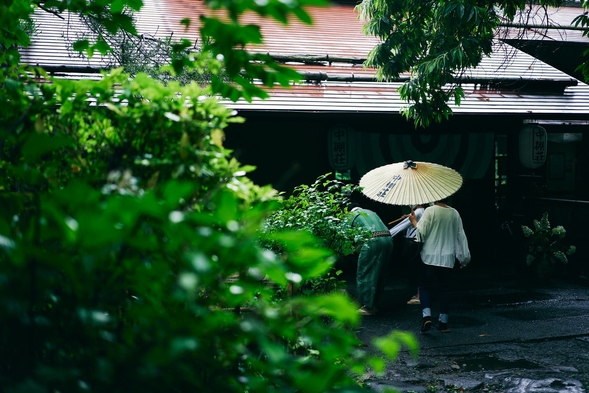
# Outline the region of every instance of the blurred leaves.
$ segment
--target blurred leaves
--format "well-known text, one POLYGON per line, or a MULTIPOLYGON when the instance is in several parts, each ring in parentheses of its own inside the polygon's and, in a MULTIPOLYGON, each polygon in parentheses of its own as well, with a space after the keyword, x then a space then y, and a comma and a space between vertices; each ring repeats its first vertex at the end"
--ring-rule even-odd
MULTIPOLYGON (((1 6, 0 61, 1 104, 0 121, 0 261, 0 383, 6 392, 105 391, 291 392, 362 391, 353 373, 378 362, 359 348, 354 332, 359 320, 353 303, 343 295, 295 296, 276 301, 276 286, 322 277, 333 263, 334 250, 349 252, 352 247, 342 238, 329 245, 311 229, 278 227, 260 237, 268 218, 286 206, 272 187, 255 185, 246 175, 255 168, 237 162, 223 146, 222 130, 230 123, 244 121, 214 99, 215 87, 170 81, 165 84, 140 71, 133 77, 120 68, 104 73, 100 81, 53 79, 41 68, 21 65, 16 47, 28 45, 29 32, 20 21, 27 21, 34 8, 30 0, 16 0, 1 6), (263 240, 280 248, 263 247, 263 240)), ((122 12, 141 8, 140 0, 68 1, 48 0, 42 6, 57 14, 66 10, 93 18, 110 32, 134 33, 133 20, 122 12)), ((272 1, 268 7, 231 1, 219 5, 240 12, 243 4, 279 18, 293 12, 305 20, 300 3, 272 1)), ((341 199, 326 195, 328 212, 314 212, 316 228, 324 235, 339 226, 335 208, 341 199)), ((230 66, 233 72, 264 79, 265 66, 230 66)), ((105 51, 105 42, 89 40, 78 44, 80 50, 105 51)), ((206 53, 198 59, 199 66, 219 67, 219 60, 206 53)), ((235 29, 237 35, 248 32, 241 40, 256 38, 256 28, 235 29)), ((291 76, 268 76, 265 81, 283 83, 291 76)), ((236 61, 250 62, 251 58, 236 52, 236 61)), ((253 96, 245 82, 239 86, 253 96)))

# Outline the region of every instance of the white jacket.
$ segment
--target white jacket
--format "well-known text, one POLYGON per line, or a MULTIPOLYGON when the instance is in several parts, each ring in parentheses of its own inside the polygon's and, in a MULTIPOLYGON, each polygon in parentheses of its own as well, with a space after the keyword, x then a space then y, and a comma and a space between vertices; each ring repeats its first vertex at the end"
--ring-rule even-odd
POLYGON ((454 209, 450 207, 443 207, 438 205, 434 205, 427 208, 417 224, 417 239, 424 244, 421 251, 421 258, 424 263, 429 265, 453 268, 456 258, 464 267, 470 262, 471 256, 461 218, 458 212, 454 209))

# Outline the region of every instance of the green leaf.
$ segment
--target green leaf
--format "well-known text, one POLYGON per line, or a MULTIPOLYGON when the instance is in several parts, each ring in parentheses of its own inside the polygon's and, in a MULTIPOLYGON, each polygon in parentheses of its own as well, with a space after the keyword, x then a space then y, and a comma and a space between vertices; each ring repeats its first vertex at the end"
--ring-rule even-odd
POLYGON ((224 190, 220 194, 216 200, 216 204, 215 217, 217 217, 220 223, 227 225, 234 222, 236 218, 238 210, 237 202, 232 193, 228 191, 224 190))
POLYGON ((111 47, 108 44, 101 36, 93 46, 92 44, 92 49, 95 50, 99 51, 103 56, 112 51, 111 47))
POLYGON ((166 203, 171 209, 175 209, 183 200, 188 200, 192 192, 194 191, 195 185, 190 182, 184 181, 169 181, 164 185, 163 192, 163 197, 166 203))
POLYGON ((127 6, 128 6, 135 11, 140 11, 144 4, 142 0, 126 0, 126 2, 127 6))
POLYGON ((313 21, 310 15, 302 8, 295 8, 294 7, 293 12, 297 17, 298 19, 304 23, 308 24, 312 24, 314 22, 313 21))
POLYGON ((372 357, 369 359, 369 363, 372 369, 375 373, 380 374, 384 372, 386 368, 386 363, 384 359, 375 357, 372 357))
POLYGON ((87 50, 89 47, 89 41, 86 39, 82 39, 84 40, 79 40, 73 43, 73 49, 78 52, 82 52, 87 50))
POLYGON ((117 32, 119 29, 128 32, 132 34, 137 34, 137 32, 131 15, 121 14, 116 14, 116 13, 112 15, 112 21, 108 22, 109 23, 105 22, 105 26, 109 32, 113 34, 117 32))
POLYGON ((67 186, 60 190, 56 190, 52 195, 55 201, 61 206, 71 208, 72 210, 83 209, 87 206, 94 208, 95 205, 100 203, 101 197, 100 193, 85 183, 78 181, 71 181, 67 186))
POLYGON ((191 19, 187 18, 180 20, 180 24, 184 25, 187 30, 190 27, 191 23, 191 19))
POLYGON ((453 2, 445 6, 444 17, 445 17, 449 16, 456 8, 458 5, 458 3, 454 2, 453 2))
POLYGON ((409 332, 395 331, 384 337, 380 337, 373 340, 374 345, 382 351, 387 356, 391 359, 395 359, 398 355, 399 351, 403 348, 403 346, 407 348, 413 356, 417 356, 419 349, 419 343, 415 337, 409 332))
POLYGON ((110 11, 114 14, 119 14, 123 11, 125 6, 127 2, 126 0, 113 0, 110 6, 110 11))
POLYGON ((326 295, 318 296, 313 299, 315 306, 319 308, 318 312, 322 315, 328 316, 336 318, 340 321, 356 325, 360 320, 356 305, 351 302, 348 297, 340 294, 334 294, 332 295, 326 295))
POLYGON ((63 136, 59 136, 53 137, 46 134, 34 133, 28 138, 23 147, 22 152, 23 158, 28 162, 33 162, 37 161, 47 154, 61 147, 66 146, 73 142, 70 138, 63 136))

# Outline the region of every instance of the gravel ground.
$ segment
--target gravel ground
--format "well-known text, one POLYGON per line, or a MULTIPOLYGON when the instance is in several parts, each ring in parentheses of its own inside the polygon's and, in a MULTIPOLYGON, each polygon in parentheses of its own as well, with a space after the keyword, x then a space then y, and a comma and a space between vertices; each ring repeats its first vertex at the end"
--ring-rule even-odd
POLYGON ((535 342, 529 342, 472 348, 471 352, 460 353, 444 356, 423 354, 416 360, 404 351, 395 362, 389 364, 384 375, 380 377, 369 375, 367 381, 373 390, 383 391, 384 387, 392 387, 401 392, 457 392, 461 391, 476 392, 540 392, 544 393, 571 392, 585 392, 589 387, 589 340, 585 337, 579 337, 535 342))
POLYGON ((413 358, 407 351, 402 351, 399 358, 389 364, 384 375, 365 375, 365 383, 374 391, 382 391, 389 386, 400 392, 476 392, 529 393, 586 393, 589 388, 589 282, 552 281, 547 285, 522 287, 520 283, 505 278, 481 275, 464 277, 453 294, 454 309, 451 313, 450 333, 441 333, 433 329, 425 335, 418 333, 419 306, 408 306, 404 304, 411 292, 401 286, 389 287, 389 297, 399 300, 377 316, 364 317, 358 335, 370 351, 372 337, 381 336, 392 330, 412 331, 420 343, 419 358, 413 358))

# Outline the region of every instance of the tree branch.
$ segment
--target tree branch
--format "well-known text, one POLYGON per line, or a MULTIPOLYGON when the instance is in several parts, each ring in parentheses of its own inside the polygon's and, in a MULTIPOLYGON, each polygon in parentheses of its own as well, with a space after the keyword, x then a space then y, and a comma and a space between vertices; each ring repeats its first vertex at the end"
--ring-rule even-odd
POLYGON ((54 15, 63 20, 65 20, 65 18, 58 12, 47 8, 40 3, 39 2, 35 2, 35 6, 36 4, 40 9, 44 10, 44 11, 54 15))

